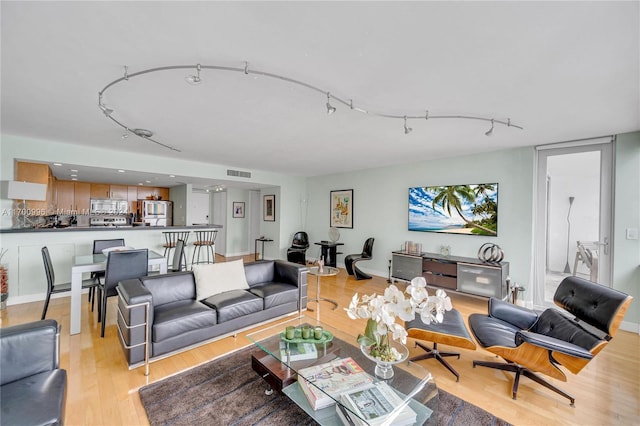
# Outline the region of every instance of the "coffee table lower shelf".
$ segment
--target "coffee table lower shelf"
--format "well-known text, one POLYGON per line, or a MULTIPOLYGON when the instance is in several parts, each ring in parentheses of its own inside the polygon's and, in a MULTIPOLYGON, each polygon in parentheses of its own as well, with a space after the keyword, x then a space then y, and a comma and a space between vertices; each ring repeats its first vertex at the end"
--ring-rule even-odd
POLYGON ((261 354, 252 354, 251 358, 252 364, 252 369, 265 380, 269 387, 266 393, 270 394, 269 390, 275 390, 280 393, 284 388, 296 382, 296 375, 293 371, 271 355, 264 353, 261 354))

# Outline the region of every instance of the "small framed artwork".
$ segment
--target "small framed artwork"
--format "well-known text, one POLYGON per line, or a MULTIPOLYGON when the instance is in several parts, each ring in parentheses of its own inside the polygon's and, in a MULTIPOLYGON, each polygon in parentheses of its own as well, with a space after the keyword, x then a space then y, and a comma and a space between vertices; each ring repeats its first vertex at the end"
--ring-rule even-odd
POLYGON ((330 227, 345 228, 353 228, 353 189, 341 190, 330 191, 330 227))
POLYGON ((263 221, 275 221, 275 195, 263 195, 263 221))
POLYGON ((245 202, 233 202, 233 218, 244 218, 245 216, 245 202))

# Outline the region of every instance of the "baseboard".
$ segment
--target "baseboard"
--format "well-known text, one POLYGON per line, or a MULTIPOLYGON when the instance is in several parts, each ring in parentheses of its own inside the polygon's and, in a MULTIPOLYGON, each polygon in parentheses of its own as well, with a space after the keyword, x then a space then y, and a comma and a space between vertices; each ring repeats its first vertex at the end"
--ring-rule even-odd
POLYGON ((640 323, 634 323, 626 321, 622 321, 620 328, 620 330, 626 331, 638 334, 640 334, 640 323))
MULTIPOLYGON (((6 301, 6 306, 17 305, 26 303, 39 302, 43 302, 46 298, 46 293, 35 293, 37 294, 32 294, 20 296, 9 297, 6 301)), ((61 293, 55 293, 51 295, 51 299, 54 299, 66 297, 70 297, 70 292, 65 292, 61 293)), ((83 289, 82 294, 88 293, 89 289, 83 289)))

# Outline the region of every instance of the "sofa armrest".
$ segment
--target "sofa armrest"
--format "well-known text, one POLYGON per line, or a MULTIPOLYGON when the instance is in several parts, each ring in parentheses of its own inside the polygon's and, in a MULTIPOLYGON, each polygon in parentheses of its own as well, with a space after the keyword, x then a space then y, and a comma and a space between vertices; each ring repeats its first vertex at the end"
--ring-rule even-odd
POLYGON ((118 284, 117 289, 121 302, 122 313, 126 318, 128 326, 135 326, 146 322, 145 312, 142 304, 149 303, 149 323, 153 325, 153 298, 151 293, 143 284, 139 279, 131 279, 122 281, 118 284), (132 306, 136 306, 133 308, 128 308, 132 306))
POLYGON ((306 308, 307 300, 307 283, 308 267, 295 263, 282 260, 275 260, 275 275, 274 280, 278 282, 291 284, 298 287, 300 304, 299 308, 302 309, 306 308))
POLYGON ((0 386, 8 383, 43 372, 59 369, 59 326, 55 320, 42 320, 8 327, 0 328, 0 386))

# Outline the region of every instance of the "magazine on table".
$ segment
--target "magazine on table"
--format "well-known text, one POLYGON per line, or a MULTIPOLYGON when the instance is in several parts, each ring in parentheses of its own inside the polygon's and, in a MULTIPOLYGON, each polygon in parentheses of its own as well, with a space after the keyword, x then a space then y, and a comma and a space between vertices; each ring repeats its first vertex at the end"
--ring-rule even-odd
POLYGON ((301 369, 298 372, 298 382, 300 387, 314 410, 318 410, 329 406, 335 403, 335 399, 339 398, 341 393, 358 389, 369 386, 373 383, 373 378, 360 367, 351 357, 346 358, 338 358, 326 363, 301 369))
POLYGON ((403 400, 390 386, 383 382, 379 382, 358 390, 343 392, 340 397, 341 403, 356 415, 351 415, 347 412, 337 409, 338 415, 345 424, 366 425, 375 425, 391 424, 398 426, 410 425, 416 422, 417 416, 416 412, 407 405, 403 405, 403 400))
POLYGON ((288 343, 284 341, 280 341, 280 360, 287 363, 289 359, 292 362, 296 361, 312 359, 316 359, 318 356, 318 354, 315 343, 288 343), (288 346, 288 352, 287 349, 287 344, 288 346))

